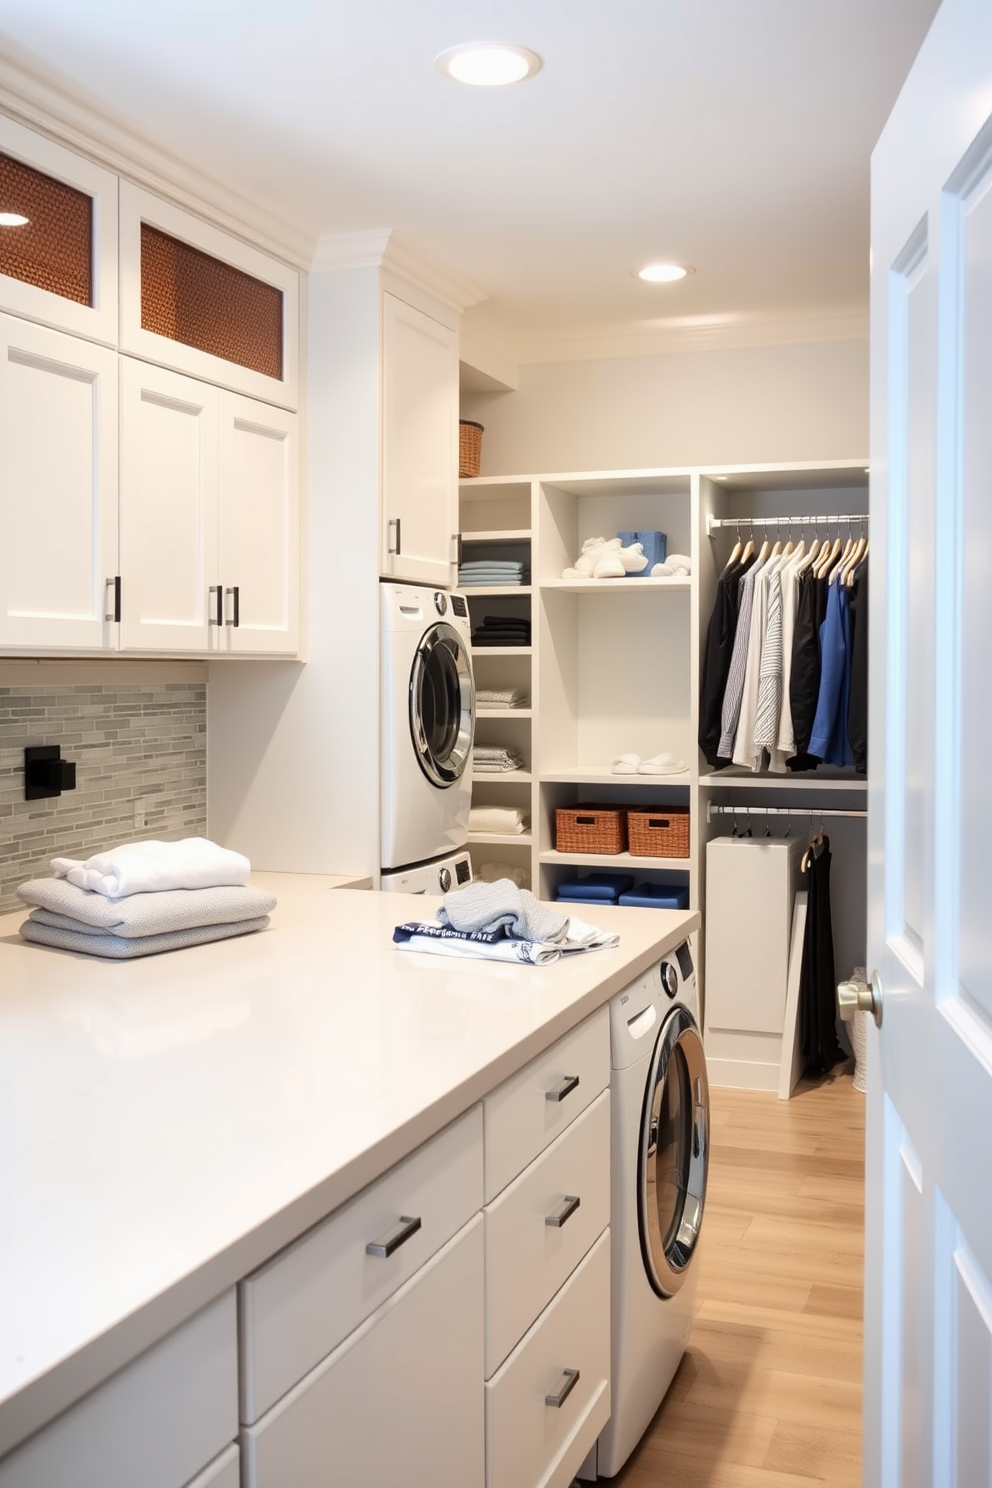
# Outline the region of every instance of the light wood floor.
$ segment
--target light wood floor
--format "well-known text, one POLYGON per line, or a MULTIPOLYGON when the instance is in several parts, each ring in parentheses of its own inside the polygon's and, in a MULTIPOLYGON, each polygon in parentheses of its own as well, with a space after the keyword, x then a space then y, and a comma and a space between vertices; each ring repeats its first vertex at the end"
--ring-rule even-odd
POLYGON ((788 1103, 763 1093, 713 1089, 709 1191, 703 1234, 698 1312, 686 1357, 652 1426, 614 1483, 621 1488, 808 1488, 814 1483, 859 1488, 861 1481, 861 1413, 864 1096, 854 1090, 849 1065, 819 1084, 804 1082, 788 1103))

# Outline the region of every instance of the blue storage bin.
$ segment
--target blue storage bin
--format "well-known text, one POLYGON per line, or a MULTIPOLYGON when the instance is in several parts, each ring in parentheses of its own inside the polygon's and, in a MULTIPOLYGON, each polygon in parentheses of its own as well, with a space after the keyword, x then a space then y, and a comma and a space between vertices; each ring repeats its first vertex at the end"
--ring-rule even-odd
POLYGON ((620 895, 619 903, 626 906, 671 909, 689 909, 689 891, 686 885, 673 882, 661 882, 657 883, 643 882, 630 891, 626 891, 620 895))
POLYGON ((626 578, 639 578, 650 577, 651 569, 654 565, 665 561, 667 554, 667 534, 657 530, 650 531, 624 531, 617 534, 625 548, 636 542, 641 543, 645 556, 648 560, 647 566, 637 574, 627 574, 626 578))
POLYGON ((633 888, 635 881, 633 875, 605 872, 592 873, 585 878, 560 884, 557 893, 557 900, 563 902, 590 903, 617 903, 621 895, 633 888))

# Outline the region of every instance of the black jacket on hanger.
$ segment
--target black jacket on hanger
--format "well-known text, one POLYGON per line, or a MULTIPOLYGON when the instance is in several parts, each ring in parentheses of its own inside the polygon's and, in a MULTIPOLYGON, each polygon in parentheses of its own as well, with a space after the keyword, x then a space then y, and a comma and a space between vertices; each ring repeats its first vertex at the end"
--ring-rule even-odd
POLYGON ((711 768, 722 769, 732 762, 717 755, 720 742, 722 705, 733 652, 740 606, 740 580, 756 560, 753 553, 745 563, 737 562, 726 569, 718 583, 717 592, 706 635, 701 668, 698 739, 700 749, 711 768))
POLYGON ((826 579, 818 579, 810 572, 801 577, 793 644, 790 684, 790 698, 796 754, 786 762, 789 769, 796 771, 814 769, 820 762, 819 758, 807 753, 818 703, 821 674, 820 630, 826 614, 828 587, 826 579))

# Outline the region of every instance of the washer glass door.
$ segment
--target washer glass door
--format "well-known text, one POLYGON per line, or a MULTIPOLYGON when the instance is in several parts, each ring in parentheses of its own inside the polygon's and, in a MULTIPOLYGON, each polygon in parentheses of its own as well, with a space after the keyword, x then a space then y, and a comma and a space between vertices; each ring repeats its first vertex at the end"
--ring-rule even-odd
POLYGON ((705 1200, 708 1165, 709 1097, 704 1051, 695 1023, 686 1008, 672 1010, 659 1035, 651 1063, 645 1097, 639 1153, 638 1199, 641 1246, 649 1281, 660 1296, 672 1296, 682 1285, 698 1244, 705 1200))
POLYGON ((411 735, 420 767, 431 783, 440 788, 448 788, 462 776, 470 758, 474 728, 474 686, 470 655, 457 630, 445 623, 438 623, 425 633, 417 647, 410 677, 409 702, 411 735))

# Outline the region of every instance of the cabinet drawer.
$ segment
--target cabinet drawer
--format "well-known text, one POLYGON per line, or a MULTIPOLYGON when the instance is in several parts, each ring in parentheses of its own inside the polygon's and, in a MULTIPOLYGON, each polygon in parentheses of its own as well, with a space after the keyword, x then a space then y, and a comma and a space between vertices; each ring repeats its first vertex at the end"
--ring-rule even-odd
POLYGON ((237 1443, 232 1443, 222 1454, 211 1463, 189 1484, 186 1488, 239 1488, 240 1480, 240 1452, 237 1443))
POLYGON ((610 1233, 608 1229, 491 1381, 486 1384, 486 1488, 566 1488, 610 1416, 610 1233), (546 1401, 561 1392, 568 1382, 567 1371, 578 1371, 578 1377, 558 1409, 546 1401))
POLYGON ((484 1467, 483 1322, 483 1239, 481 1215, 477 1217, 372 1317, 257 1424, 243 1430, 244 1488, 381 1488, 398 1483, 407 1488, 482 1488, 484 1467))
POLYGON ((330 1352, 455 1234, 482 1205, 482 1109, 476 1106, 242 1283, 238 1289, 242 1347, 241 1410, 243 1422, 252 1424, 330 1352), (396 1230, 402 1217, 420 1219, 420 1228, 386 1256, 368 1254, 365 1247, 396 1230))
POLYGON ((605 1090, 538 1159, 504 1190, 485 1212, 486 1254, 486 1378, 491 1376, 610 1222, 610 1093, 605 1090), (552 1217, 565 1219, 558 1225, 547 1223, 552 1217), (567 1201, 576 1199, 581 1201, 573 1209, 567 1201))
MULTIPOLYGON (((181 1488, 191 1482, 225 1450, 237 1435, 237 1347, 235 1299, 233 1289, 198 1313, 0 1461, 0 1488, 136 1488, 181 1488)), ((204 1474, 204 1482, 213 1488, 215 1480, 204 1474)), ((215 1481, 227 1488, 226 1477, 215 1481)))
POLYGON ((485 1099, 485 1198, 488 1203, 564 1130, 566 1126, 608 1086, 610 1078, 610 1039, 608 1010, 605 1006, 518 1072, 485 1099))

